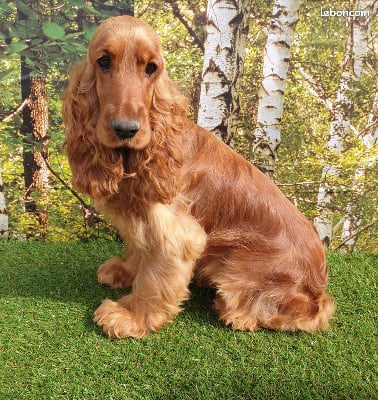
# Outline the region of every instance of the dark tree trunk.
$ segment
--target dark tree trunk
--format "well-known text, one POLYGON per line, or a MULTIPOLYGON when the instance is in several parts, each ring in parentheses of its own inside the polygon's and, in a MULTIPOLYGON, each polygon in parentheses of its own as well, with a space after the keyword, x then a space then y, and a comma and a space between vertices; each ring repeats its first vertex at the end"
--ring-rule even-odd
POLYGON ((46 164, 48 160, 48 151, 47 147, 48 137, 48 116, 47 93, 45 85, 45 78, 40 76, 32 76, 32 71, 26 63, 25 58, 21 56, 21 83, 22 101, 27 101, 22 113, 23 123, 22 121, 21 132, 23 139, 23 159, 25 191, 25 210, 35 216, 39 225, 39 238, 44 239, 47 232, 48 220, 46 207, 42 206, 44 198, 47 196, 49 171, 46 164))

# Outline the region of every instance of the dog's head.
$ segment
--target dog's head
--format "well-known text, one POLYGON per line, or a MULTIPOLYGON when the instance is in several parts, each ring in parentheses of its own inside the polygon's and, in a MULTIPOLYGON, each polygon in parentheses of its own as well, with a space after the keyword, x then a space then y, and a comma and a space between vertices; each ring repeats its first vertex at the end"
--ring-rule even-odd
POLYGON ((73 182, 75 187, 94 198, 100 198, 116 192, 123 173, 122 149, 126 148, 136 152, 147 148, 153 140, 162 142, 169 129, 177 123, 178 118, 186 117, 187 101, 178 91, 166 72, 159 38, 153 28, 145 22, 129 16, 121 16, 108 19, 98 27, 90 43, 86 60, 76 66, 72 71, 68 87, 63 97, 63 117, 67 132, 66 145, 73 176, 73 182))

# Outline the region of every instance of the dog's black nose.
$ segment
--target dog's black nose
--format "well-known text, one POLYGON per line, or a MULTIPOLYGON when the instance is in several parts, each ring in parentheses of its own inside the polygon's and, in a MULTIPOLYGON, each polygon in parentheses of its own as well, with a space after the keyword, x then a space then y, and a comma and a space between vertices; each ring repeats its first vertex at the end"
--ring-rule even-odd
POLYGON ((127 119, 116 119, 111 122, 112 129, 113 129, 118 138, 123 139, 129 139, 135 136, 136 134, 140 129, 140 122, 135 120, 127 119))

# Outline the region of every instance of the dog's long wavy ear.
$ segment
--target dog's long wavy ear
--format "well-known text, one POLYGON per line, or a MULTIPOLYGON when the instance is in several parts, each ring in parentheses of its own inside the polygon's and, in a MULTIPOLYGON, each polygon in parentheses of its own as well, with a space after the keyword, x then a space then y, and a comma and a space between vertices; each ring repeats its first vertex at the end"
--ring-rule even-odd
POLYGON ((147 149, 151 154, 151 168, 154 172, 154 178, 160 182, 164 182, 164 185, 155 185, 155 192, 159 192, 160 197, 168 202, 176 195, 178 188, 179 181, 177 178, 179 168, 183 165, 184 159, 184 151, 182 143, 182 131, 185 130, 188 124, 187 114, 188 108, 188 102, 185 96, 180 93, 175 84, 169 77, 165 69, 162 70, 155 83, 150 112, 151 125, 153 132, 151 142, 147 149))
POLYGON ((152 101, 151 114, 151 123, 154 131, 153 136, 156 143, 164 143, 166 157, 174 160, 176 165, 182 163, 183 155, 183 151, 181 141, 183 135, 176 135, 187 127, 188 121, 187 116, 189 105, 187 98, 179 91, 175 83, 169 77, 164 67, 155 84, 152 101))
POLYGON ((169 77, 166 70, 164 68, 155 85, 152 104, 152 123, 158 128, 154 130, 165 129, 170 129, 179 130, 183 129, 187 120, 187 115, 189 104, 187 99, 178 89, 176 85, 169 77))
POLYGON ((66 129, 65 145, 72 173, 72 181, 75 188, 95 199, 99 199, 114 193, 118 192, 118 184, 123 175, 122 159, 119 153, 103 146, 98 141, 96 135, 96 127, 99 111, 98 100, 96 90, 96 82, 95 71, 89 62, 83 61, 74 67, 71 72, 68 86, 63 95, 63 107, 62 111, 63 119, 66 129))

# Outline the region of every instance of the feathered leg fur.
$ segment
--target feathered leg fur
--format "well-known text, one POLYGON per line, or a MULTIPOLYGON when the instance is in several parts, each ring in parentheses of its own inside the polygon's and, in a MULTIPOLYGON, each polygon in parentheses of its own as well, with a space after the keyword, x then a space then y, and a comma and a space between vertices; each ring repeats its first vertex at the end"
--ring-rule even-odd
MULTIPOLYGON (((221 260, 215 258, 199 269, 198 273, 200 281, 205 282, 210 286, 215 288, 217 293, 214 302, 214 307, 222 321, 236 330, 256 331, 261 327, 275 330, 312 332, 326 330, 329 326, 329 321, 333 314, 335 309, 333 301, 324 290, 324 279, 314 278, 305 266, 297 266, 291 271, 285 270, 286 265, 295 265, 295 259, 300 260, 300 256, 292 258, 284 253, 278 258, 265 254, 262 259, 257 252, 255 256, 244 249, 230 250, 230 253, 221 260)), ((321 274, 327 274, 325 263, 321 274)))
POLYGON ((127 241, 133 243, 134 251, 127 259, 110 260, 101 266, 99 272, 99 280, 117 287, 135 273, 132 285, 132 292, 115 301, 106 299, 95 312, 94 321, 101 326, 106 334, 110 337, 121 338, 127 336, 138 338, 143 337, 151 331, 158 331, 163 324, 170 321, 181 309, 181 305, 189 296, 188 286, 192 276, 195 262, 201 254, 206 244, 206 235, 198 223, 191 217, 187 215, 178 215, 167 206, 160 204, 153 204, 150 209, 145 223, 136 220, 124 227, 123 232, 127 234, 127 241), (135 262, 131 275, 129 264, 131 260, 135 262), (130 229, 133 224, 134 228, 130 229))

